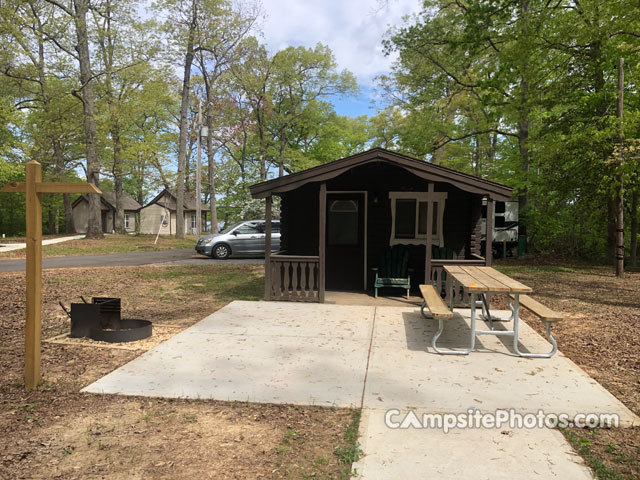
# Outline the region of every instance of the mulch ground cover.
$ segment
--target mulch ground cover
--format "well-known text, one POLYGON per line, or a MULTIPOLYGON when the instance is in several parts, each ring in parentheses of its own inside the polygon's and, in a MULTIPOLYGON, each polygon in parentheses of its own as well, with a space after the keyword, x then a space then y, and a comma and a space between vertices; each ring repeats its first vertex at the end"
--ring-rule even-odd
MULTIPOLYGON (((624 278, 616 278, 612 267, 596 267, 577 262, 571 263, 533 260, 528 262, 516 261, 498 262, 498 269, 534 289, 533 297, 553 309, 564 313, 565 319, 553 327, 552 332, 558 343, 560 350, 588 373, 636 414, 640 416, 640 272, 627 272, 624 278)), ((599 478, 622 479, 640 479, 640 427, 611 429, 568 429, 565 434, 574 447, 586 460, 599 478)), ((544 329, 543 324, 525 310, 522 318, 542 335, 544 329)), ((496 303, 502 301, 497 296, 496 303)))
MULTIPOLYGON (((196 478, 236 479, 259 478, 348 478, 355 440, 356 412, 351 410, 196 400, 179 400, 82 394, 80 389, 136 357, 151 345, 142 343, 139 350, 112 348, 81 343, 43 343, 42 354, 43 383, 35 391, 25 392, 23 386, 24 273, 0 274, 0 362, 0 479, 43 478, 77 479, 96 478, 124 479, 161 478, 191 479, 196 478)), ((226 266, 162 267, 130 267, 44 271, 43 339, 69 331, 69 320, 57 303, 80 302, 79 296, 121 296, 123 316, 150 319, 172 327, 176 333, 212 313, 234 298, 258 299, 263 291, 262 268, 253 266, 232 265, 226 266)))

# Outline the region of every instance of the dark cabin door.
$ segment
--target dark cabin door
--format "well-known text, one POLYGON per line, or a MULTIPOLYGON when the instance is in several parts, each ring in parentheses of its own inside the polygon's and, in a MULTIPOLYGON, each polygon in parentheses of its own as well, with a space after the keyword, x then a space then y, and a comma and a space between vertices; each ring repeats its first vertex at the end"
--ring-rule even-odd
POLYGON ((364 290, 364 284, 365 206, 364 193, 335 193, 327 192, 326 239, 326 288, 336 290, 364 290))

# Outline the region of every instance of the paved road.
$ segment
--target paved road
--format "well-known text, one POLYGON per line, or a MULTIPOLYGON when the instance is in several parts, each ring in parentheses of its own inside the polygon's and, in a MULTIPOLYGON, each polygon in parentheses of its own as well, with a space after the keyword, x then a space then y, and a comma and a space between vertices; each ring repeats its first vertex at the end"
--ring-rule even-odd
MULTIPOLYGON (((196 254, 193 249, 181 249, 156 252, 140 252, 94 255, 88 255, 57 257, 44 257, 43 262, 43 269, 83 267, 118 266, 132 266, 154 264, 187 265, 232 264, 264 264, 264 258, 241 258, 222 261, 209 258, 196 254)), ((0 260, 0 273, 25 270, 25 259, 0 260)))

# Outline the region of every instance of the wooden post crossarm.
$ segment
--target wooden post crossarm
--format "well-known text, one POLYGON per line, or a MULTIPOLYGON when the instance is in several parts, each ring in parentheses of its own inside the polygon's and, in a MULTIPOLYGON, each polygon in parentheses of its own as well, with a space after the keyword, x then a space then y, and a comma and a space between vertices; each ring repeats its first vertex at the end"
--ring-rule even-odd
POLYGON ((9 182, 0 189, 2 193, 26 193, 26 314, 25 337, 25 387, 30 390, 37 387, 41 378, 41 326, 42 304, 42 194, 72 193, 89 194, 101 194, 102 192, 93 184, 81 182, 42 182, 41 164, 35 161, 26 162, 25 182, 9 182))
MULTIPOLYGON (((94 185, 89 183, 69 182, 35 182, 35 193, 42 193, 55 194, 64 193, 97 194, 103 193, 94 185)), ((0 192, 5 193, 26 193, 26 182, 9 182, 0 189, 0 192)))

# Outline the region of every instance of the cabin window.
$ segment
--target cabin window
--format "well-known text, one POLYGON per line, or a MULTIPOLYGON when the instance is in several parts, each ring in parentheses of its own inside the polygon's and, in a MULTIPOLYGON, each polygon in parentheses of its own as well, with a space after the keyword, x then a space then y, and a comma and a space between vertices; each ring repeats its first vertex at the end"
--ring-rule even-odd
MULTIPOLYGON (((427 192, 390 192, 392 215, 392 230, 390 244, 423 244, 426 239, 428 209, 427 207, 427 192)), ((447 194, 443 192, 434 192, 433 201, 432 244, 443 246, 442 226, 445 202, 447 194)))
POLYGON ((194 230, 197 228, 197 224, 196 220, 197 218, 196 214, 191 213, 191 229, 194 230))
MULTIPOLYGON (((427 202, 419 202, 418 225, 418 236, 422 236, 426 238, 427 222, 427 202)), ((432 223, 432 234, 437 237, 438 233, 438 202, 436 201, 433 206, 434 212, 432 223)))
POLYGON ((129 213, 125 213, 124 216, 124 228, 126 229, 130 229, 130 215, 129 213))

